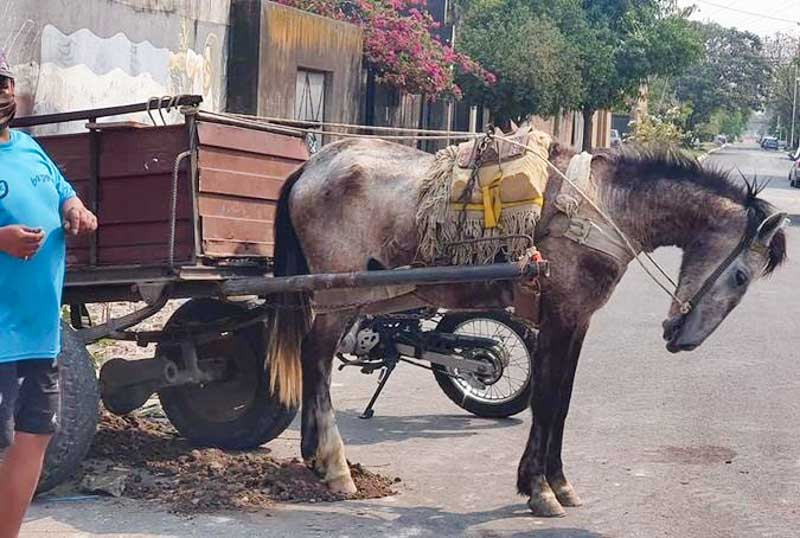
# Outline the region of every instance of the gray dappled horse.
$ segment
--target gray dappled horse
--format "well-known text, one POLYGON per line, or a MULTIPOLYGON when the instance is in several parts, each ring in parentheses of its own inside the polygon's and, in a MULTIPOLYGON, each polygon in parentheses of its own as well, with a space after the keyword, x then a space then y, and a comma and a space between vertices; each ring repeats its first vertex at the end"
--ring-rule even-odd
MULTIPOLYGON (((670 151, 629 151, 594 155, 589 194, 628 236, 636 250, 648 252, 662 246, 676 246, 684 250, 677 295, 693 305, 688 313, 673 302, 663 327, 669 351, 691 350, 702 344, 740 301, 751 284, 783 263, 785 256, 784 215, 757 196, 756 188, 735 183, 721 172, 706 170, 695 160, 670 151)), ((365 270, 371 259, 389 268, 411 264, 418 248, 415 215, 420 182, 435 157, 405 146, 376 140, 349 140, 326 146, 288 179, 281 194, 276 217, 276 275, 365 270)), ((607 302, 633 256, 621 260, 572 241, 554 230, 555 203, 563 179, 551 173, 536 244, 552 267, 552 276, 542 281, 540 332, 533 370, 532 427, 518 470, 517 490, 530 498, 528 505, 537 516, 563 516, 565 506, 579 506, 580 501, 562 469, 562 440, 578 358, 592 315, 607 302)), ((280 308, 272 321, 270 357, 271 379, 285 403, 302 404, 302 455, 333 491, 347 494, 355 491, 330 401, 331 366, 340 337, 363 308, 310 316, 309 297, 296 294, 282 296, 284 303, 307 308, 280 308)), ((397 311, 433 304, 450 309, 491 309, 511 306, 513 283, 489 283, 420 288, 415 295, 367 307, 370 314, 397 311)), ((549 160, 564 171, 574 153, 554 143, 549 160)), ((353 290, 347 298, 357 303, 362 292, 353 290)))

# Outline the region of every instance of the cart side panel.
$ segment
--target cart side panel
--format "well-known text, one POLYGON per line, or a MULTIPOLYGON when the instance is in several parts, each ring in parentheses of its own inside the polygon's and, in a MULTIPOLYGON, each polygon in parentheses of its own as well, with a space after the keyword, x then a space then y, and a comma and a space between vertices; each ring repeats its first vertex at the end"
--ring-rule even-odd
MULTIPOLYGON (((37 138, 37 140, 75 190, 81 199, 85 200, 89 199, 89 183, 91 175, 90 155, 90 141, 88 135, 84 134, 58 135, 37 138)), ((78 238, 68 237, 67 266, 87 266, 90 262, 90 241, 88 237, 83 236, 78 238)))
POLYGON ((202 255, 209 258, 272 257, 274 247, 273 226, 276 203, 285 179, 309 157, 303 138, 204 121, 199 121, 198 126, 199 152, 198 209, 200 218, 202 255))
MULTIPOLYGON (((98 265, 107 266, 114 265, 159 264, 169 259, 169 239, 174 168, 176 156, 190 148, 185 125, 175 125, 163 127, 104 129, 101 136, 100 181, 98 200, 98 265)), ((178 185, 175 262, 186 262, 192 259, 193 245, 191 203, 188 175, 189 161, 185 159, 179 173, 178 185)))

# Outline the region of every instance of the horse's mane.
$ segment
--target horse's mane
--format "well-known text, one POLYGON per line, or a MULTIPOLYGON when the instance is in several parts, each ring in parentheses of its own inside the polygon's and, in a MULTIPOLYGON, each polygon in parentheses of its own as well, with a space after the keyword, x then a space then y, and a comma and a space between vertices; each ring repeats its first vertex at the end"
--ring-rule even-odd
MULTIPOLYGON (((738 181, 731 177, 730 173, 714 166, 705 166, 688 153, 676 149, 662 148, 647 148, 627 147, 618 152, 605 154, 616 167, 615 182, 632 190, 651 182, 667 179, 679 182, 687 182, 740 204, 746 209, 753 209, 761 222, 774 211, 768 202, 758 197, 768 183, 761 183, 755 178, 751 181, 742 175, 743 181, 738 181)), ((765 273, 770 274, 786 260, 786 239, 783 230, 779 230, 775 235, 769 247, 768 260, 765 273)))

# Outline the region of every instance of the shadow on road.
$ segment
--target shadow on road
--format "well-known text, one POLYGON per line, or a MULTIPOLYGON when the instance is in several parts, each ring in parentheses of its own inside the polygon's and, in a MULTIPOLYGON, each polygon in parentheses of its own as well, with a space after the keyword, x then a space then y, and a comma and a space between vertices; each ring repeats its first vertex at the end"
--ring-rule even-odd
POLYGON ((367 420, 359 419, 360 411, 345 409, 337 411, 336 417, 342 434, 347 444, 362 445, 384 442, 393 442, 414 439, 445 439, 474 436, 482 432, 519 426, 524 422, 520 418, 497 419, 485 419, 467 415, 445 415, 439 414, 425 415, 391 416, 378 414, 367 420))
POLYGON ((317 536, 323 535, 361 537, 384 536, 411 536, 507 538, 535 537, 540 538, 602 538, 601 534, 578 528, 558 525, 567 523, 568 519, 550 520, 533 518, 525 504, 514 504, 491 510, 457 513, 437 508, 413 506, 393 506, 372 501, 359 501, 319 505, 278 505, 275 511, 243 514, 229 512, 196 516, 191 519, 158 514, 158 507, 113 501, 89 503, 82 509, 63 510, 56 506, 47 506, 46 516, 27 518, 27 523, 35 525, 41 520, 49 519, 80 533, 101 534, 135 533, 142 536, 194 536, 202 528, 200 535, 211 536, 317 536))

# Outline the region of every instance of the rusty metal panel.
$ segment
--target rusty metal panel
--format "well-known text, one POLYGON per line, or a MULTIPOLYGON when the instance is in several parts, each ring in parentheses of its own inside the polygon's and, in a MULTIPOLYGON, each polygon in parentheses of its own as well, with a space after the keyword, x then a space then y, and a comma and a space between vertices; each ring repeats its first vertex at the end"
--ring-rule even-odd
POLYGON ((299 161, 306 161, 308 154, 303 138, 293 137, 241 127, 236 127, 201 121, 198 124, 198 136, 200 144, 205 146, 236 150, 263 155, 269 155, 299 161))
POLYGON ((274 243, 233 242, 220 240, 208 239, 204 239, 202 243, 204 254, 209 257, 219 257, 223 258, 232 257, 247 257, 268 258, 273 256, 274 252, 274 243))
MULTIPOLYGON (((264 262, 272 254, 274 245, 273 228, 276 202, 285 178, 308 158, 303 138, 274 132, 203 121, 197 124, 198 153, 197 200, 192 199, 189 161, 184 161, 179 173, 176 230, 176 261, 183 263, 192 260, 195 249, 193 210, 196 201, 201 230, 199 241, 203 256, 213 258, 245 257, 264 262)), ((123 126, 99 130, 99 182, 97 194, 99 229, 96 240, 97 267, 155 265, 167 262, 174 163, 177 156, 190 146, 186 125, 177 126, 138 128, 123 126)), ((84 199, 89 194, 89 177, 91 173, 89 132, 76 135, 41 137, 41 141, 84 199)), ((68 266, 72 270, 92 266, 90 243, 85 237, 68 242, 68 266)))
POLYGON ((90 142, 87 134, 75 134, 71 135, 60 135, 45 137, 41 137, 37 140, 42 147, 59 168, 64 176, 74 185, 81 181, 87 181, 90 177, 90 142))
POLYGON ((210 169, 232 171, 246 174, 261 175, 280 178, 285 178, 297 168, 299 161, 291 159, 241 151, 207 146, 201 146, 199 161, 200 169, 210 169))
MULTIPOLYGON (((137 177, 158 174, 167 174, 171 177, 177 155, 189 148, 188 138, 184 125, 173 125, 165 127, 137 128, 116 128, 101 132, 101 145, 100 168, 101 184, 104 179, 115 177, 137 177)), ((142 191, 137 191, 138 195, 144 195, 142 191)))
MULTIPOLYGON (((109 178, 101 177, 99 219, 104 224, 163 222, 166 226, 169 220, 173 180, 172 173, 109 178)), ((185 172, 181 172, 181 176, 178 186, 177 213, 178 219, 191 219, 191 203, 188 183, 185 172)))
MULTIPOLYGON (((163 263, 169 256, 170 204, 172 192, 174 163, 178 154, 186 150, 189 145, 186 129, 183 125, 141 128, 118 125, 99 129, 99 181, 97 197, 99 228, 97 236, 96 262, 98 266, 129 265, 163 263)), ((91 172, 90 132, 77 134, 39 137, 39 141, 71 182, 81 198, 88 201, 90 193, 89 179, 91 172)), ((176 260, 185 261, 192 258, 194 239, 191 224, 191 198, 187 171, 184 165, 179 178, 177 213, 176 260)), ((70 269, 92 266, 90 242, 86 237, 68 240, 67 264, 70 269)))
POLYGON ((275 214, 275 203, 263 203, 261 200, 240 198, 210 194, 206 194, 199 201, 200 210, 203 215, 213 217, 220 217, 234 219, 246 219, 262 221, 273 222, 275 214))
POLYGON ((284 177, 253 174, 245 174, 229 170, 223 170, 200 168, 200 191, 204 193, 229 195, 239 197, 273 201, 277 200, 284 182, 284 177))
POLYGON ((299 137, 236 126, 199 122, 198 133, 200 143, 199 158, 199 181, 198 208, 200 216, 203 255, 211 258, 246 257, 264 258, 272 256, 274 247, 273 229, 276 203, 286 177, 296 170, 309 157, 304 140, 299 137))

